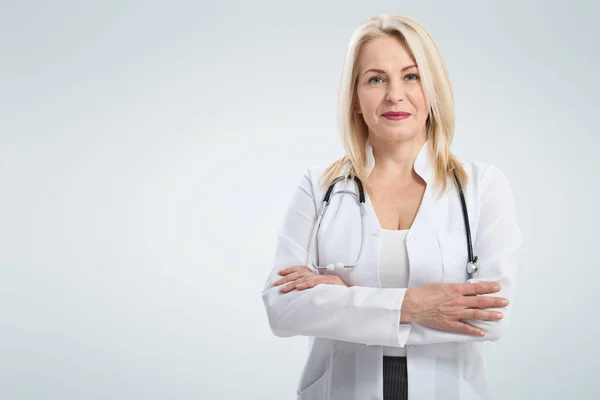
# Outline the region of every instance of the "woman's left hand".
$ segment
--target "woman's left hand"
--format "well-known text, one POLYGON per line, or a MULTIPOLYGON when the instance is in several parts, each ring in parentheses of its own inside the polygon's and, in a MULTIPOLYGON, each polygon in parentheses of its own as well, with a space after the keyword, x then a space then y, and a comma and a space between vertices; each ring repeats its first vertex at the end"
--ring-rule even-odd
POLYGON ((284 293, 285 293, 295 290, 302 290, 314 287, 319 284, 329 284, 347 287, 347 285, 336 275, 321 275, 305 266, 301 266, 297 267, 291 267, 280 270, 279 274, 285 277, 274 282, 275 287, 281 285, 289 283, 280 289, 284 293))

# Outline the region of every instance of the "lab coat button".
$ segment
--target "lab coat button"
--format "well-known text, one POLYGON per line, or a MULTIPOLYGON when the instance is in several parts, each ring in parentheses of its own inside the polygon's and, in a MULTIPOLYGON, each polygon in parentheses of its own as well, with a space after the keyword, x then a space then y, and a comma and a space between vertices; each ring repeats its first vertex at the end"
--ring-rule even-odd
POLYGON ((407 240, 410 242, 414 242, 416 240, 414 236, 412 235, 407 235, 407 240))

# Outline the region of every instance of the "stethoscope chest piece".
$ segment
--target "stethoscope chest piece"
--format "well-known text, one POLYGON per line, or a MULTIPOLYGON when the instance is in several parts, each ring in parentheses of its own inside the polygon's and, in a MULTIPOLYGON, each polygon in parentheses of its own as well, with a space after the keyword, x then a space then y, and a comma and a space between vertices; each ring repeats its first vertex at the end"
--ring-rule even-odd
POLYGON ((478 258, 476 255, 473 260, 473 261, 467 263, 467 271, 469 275, 469 279, 473 278, 477 276, 479 272, 479 263, 478 258))

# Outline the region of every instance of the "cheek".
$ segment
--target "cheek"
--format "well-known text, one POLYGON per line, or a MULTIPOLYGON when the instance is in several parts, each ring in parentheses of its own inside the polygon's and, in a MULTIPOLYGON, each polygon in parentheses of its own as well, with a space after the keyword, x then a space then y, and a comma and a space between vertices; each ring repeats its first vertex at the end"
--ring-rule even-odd
POLYGON ((380 117, 378 113, 380 109, 381 101, 382 103, 381 95, 374 90, 369 91, 361 94, 360 98, 361 110, 366 123, 370 124, 374 123, 375 124, 379 123, 380 117))
POLYGON ((360 103, 362 111, 368 114, 372 112, 379 107, 380 101, 380 97, 379 93, 375 90, 368 90, 366 91, 359 91, 358 94, 359 103, 360 103))
POLYGON ((427 115, 427 110, 425 98, 423 93, 420 89, 415 91, 409 95, 409 99, 413 106, 416 110, 420 118, 423 114, 427 115))

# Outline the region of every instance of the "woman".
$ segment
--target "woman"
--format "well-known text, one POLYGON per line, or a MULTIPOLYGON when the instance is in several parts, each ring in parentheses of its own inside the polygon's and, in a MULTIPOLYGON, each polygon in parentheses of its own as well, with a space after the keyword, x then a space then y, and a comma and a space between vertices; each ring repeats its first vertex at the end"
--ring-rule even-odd
POLYGON ((453 92, 444 63, 432 35, 415 20, 398 14, 373 17, 358 27, 351 39, 340 85, 339 112, 345 156, 329 165, 305 169, 279 232, 274 266, 261 293, 272 331, 279 337, 302 335, 310 336, 310 351, 298 386, 298 399, 399 399, 422 400, 489 399, 483 342, 498 340, 507 330, 518 267, 518 252, 522 244, 511 189, 503 173, 490 164, 460 160, 448 150, 454 136, 453 92), (481 268, 476 275, 467 274, 467 262, 475 261, 469 253, 467 229, 460 193, 462 188, 469 222, 469 234, 481 268), (336 182, 314 244, 311 240, 324 196, 337 176, 352 178, 336 182), (358 193, 357 177, 364 187, 364 227, 356 200, 343 192, 358 193))

